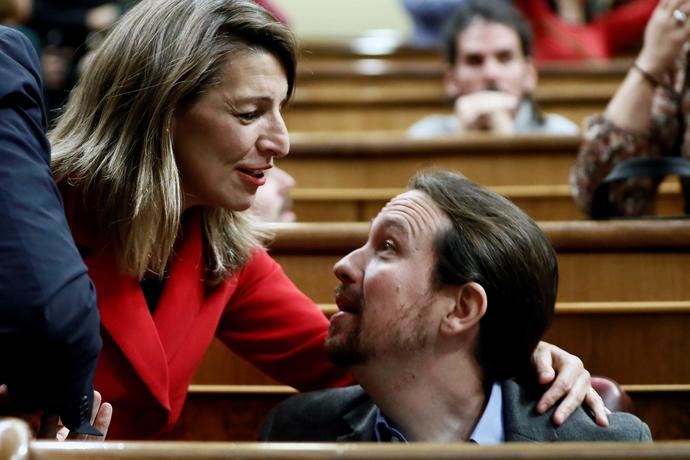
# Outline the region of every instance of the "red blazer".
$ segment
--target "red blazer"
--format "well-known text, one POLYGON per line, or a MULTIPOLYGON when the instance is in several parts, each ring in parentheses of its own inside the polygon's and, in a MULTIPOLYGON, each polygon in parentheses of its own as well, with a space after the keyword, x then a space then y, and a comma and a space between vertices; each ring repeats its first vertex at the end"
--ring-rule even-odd
POLYGON ((350 375, 330 364, 322 348, 329 322, 310 299, 299 291, 264 250, 257 250, 248 264, 236 275, 209 289, 203 281, 202 233, 199 213, 195 213, 185 224, 184 239, 178 243, 165 285, 155 312, 151 315, 136 277, 118 273, 114 256, 107 246, 99 249, 84 258, 96 288, 104 343, 96 373, 95 387, 115 408, 107 439, 151 438, 173 427, 180 415, 190 382, 212 338, 216 335, 235 351, 281 382, 304 390, 352 383, 350 375))

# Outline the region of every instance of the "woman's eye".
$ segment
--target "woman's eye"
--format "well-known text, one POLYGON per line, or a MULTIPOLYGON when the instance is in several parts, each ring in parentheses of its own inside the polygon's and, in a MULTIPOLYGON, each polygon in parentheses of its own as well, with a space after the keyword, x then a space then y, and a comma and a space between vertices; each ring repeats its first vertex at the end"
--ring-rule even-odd
POLYGON ((248 112, 240 113, 236 116, 242 120, 245 121, 251 121, 255 120, 258 116, 258 112, 256 111, 250 111, 252 112, 248 112))

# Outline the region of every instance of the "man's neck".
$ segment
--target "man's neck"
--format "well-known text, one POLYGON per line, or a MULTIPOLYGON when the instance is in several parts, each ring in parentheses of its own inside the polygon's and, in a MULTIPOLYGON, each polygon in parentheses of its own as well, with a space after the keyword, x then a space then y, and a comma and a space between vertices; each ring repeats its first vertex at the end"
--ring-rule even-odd
POLYGON ((390 420, 399 428, 410 441, 445 442, 464 441, 468 439, 482 414, 487 400, 486 390, 483 384, 481 370, 474 359, 462 359, 456 354, 451 354, 444 357, 425 360, 421 358, 411 359, 402 366, 380 361, 370 362, 352 369, 354 376, 385 415, 390 420))

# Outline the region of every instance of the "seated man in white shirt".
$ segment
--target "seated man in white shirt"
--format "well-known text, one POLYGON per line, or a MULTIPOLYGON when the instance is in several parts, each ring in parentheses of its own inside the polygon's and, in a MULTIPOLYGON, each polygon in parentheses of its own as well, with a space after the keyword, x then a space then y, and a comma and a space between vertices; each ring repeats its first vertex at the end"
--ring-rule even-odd
POLYGON ((570 135, 577 134, 579 128, 571 121, 557 114, 544 114, 537 108, 532 95, 537 85, 537 71, 532 58, 532 34, 529 24, 509 2, 498 0, 467 0, 454 14, 448 23, 444 42, 449 66, 444 81, 446 94, 455 100, 454 113, 446 115, 431 115, 415 123, 408 131, 409 136, 421 138, 449 135, 470 131, 484 131, 507 134, 522 133, 570 135))
POLYGON ((367 243, 338 262, 333 270, 341 283, 335 294, 339 312, 333 315, 325 347, 334 363, 349 368, 360 385, 297 395, 278 405, 266 421, 260 439, 275 441, 409 441, 454 442, 472 440, 482 445, 510 441, 638 441, 651 439, 648 426, 630 414, 611 413, 608 427, 601 427, 580 407, 560 427, 553 424, 552 411, 540 414, 536 409, 541 391, 531 375, 530 357, 552 318, 557 291, 558 267, 555 252, 543 232, 530 218, 508 200, 453 173, 440 172, 415 176, 409 190, 391 200, 372 222, 367 243))

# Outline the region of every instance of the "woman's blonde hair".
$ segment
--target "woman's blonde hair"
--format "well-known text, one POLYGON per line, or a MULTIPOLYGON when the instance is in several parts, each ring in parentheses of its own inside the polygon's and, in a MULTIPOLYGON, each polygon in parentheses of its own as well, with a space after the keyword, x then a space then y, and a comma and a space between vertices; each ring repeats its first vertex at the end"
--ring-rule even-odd
MULTIPOLYGON (((270 52, 280 61, 286 73, 289 97, 293 92, 296 61, 296 40, 287 28, 252 0, 144 0, 123 16, 96 52, 73 91, 50 137, 53 151, 53 172, 56 180, 64 186, 74 187, 83 199, 81 203, 99 236, 114 246, 123 270, 142 278, 146 272, 163 273, 180 230, 183 207, 183 194, 173 149, 173 123, 175 111, 192 105, 200 94, 218 82, 222 67, 240 50, 252 49, 270 52)), ((203 211, 203 220, 208 281, 217 282, 229 273, 236 271, 247 261, 252 250, 260 245, 261 234, 248 213, 206 207, 203 211)))

